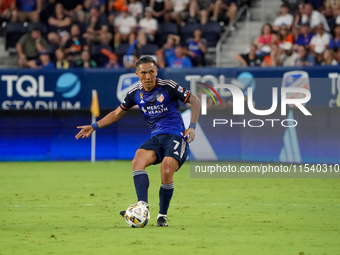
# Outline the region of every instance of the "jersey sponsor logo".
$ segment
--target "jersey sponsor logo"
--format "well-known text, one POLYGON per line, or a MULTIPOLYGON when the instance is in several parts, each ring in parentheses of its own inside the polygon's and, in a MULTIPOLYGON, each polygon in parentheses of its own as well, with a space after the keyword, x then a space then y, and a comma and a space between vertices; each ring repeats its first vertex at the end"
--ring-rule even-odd
POLYGON ((160 105, 154 105, 143 107, 141 109, 144 113, 145 114, 152 115, 159 114, 163 114, 163 113, 168 111, 168 108, 166 107, 162 104, 160 105))
POLYGON ((183 89, 180 85, 177 90, 179 90, 177 91, 183 93, 183 89))
POLYGON ((139 83, 139 79, 136 75, 135 73, 130 73, 121 75, 120 76, 117 87, 117 91, 116 95, 118 100, 122 103, 126 95, 130 89, 134 86, 139 83))
POLYGON ((157 94, 157 101, 161 103, 164 101, 164 95, 163 94, 159 94, 158 96, 157 94))

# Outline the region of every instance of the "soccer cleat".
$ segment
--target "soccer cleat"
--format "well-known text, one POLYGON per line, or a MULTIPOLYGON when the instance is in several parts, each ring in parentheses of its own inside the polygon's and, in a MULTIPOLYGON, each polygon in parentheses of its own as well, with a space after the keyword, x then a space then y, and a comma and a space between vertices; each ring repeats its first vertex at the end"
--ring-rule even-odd
POLYGON ((127 211, 120 211, 120 215, 123 217, 125 217, 125 212, 127 211))
POLYGON ((146 206, 149 211, 149 208, 148 203, 147 203, 143 201, 138 201, 137 204, 141 205, 146 206))
POLYGON ((166 222, 167 221, 167 217, 165 216, 161 216, 157 218, 157 226, 160 227, 166 227, 168 226, 166 222))

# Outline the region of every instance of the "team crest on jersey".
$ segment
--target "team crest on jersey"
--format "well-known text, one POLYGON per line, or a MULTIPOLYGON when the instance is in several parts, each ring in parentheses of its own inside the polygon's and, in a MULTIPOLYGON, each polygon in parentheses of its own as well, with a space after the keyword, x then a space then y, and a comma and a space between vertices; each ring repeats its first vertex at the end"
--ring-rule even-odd
POLYGON ((180 85, 178 88, 178 92, 181 92, 182 94, 183 90, 183 89, 180 85))
POLYGON ((145 103, 143 99, 143 94, 144 93, 140 92, 140 103, 145 103))
POLYGON ((164 99, 164 95, 163 94, 159 94, 158 96, 157 94, 157 101, 160 101, 158 102, 162 103, 164 99))

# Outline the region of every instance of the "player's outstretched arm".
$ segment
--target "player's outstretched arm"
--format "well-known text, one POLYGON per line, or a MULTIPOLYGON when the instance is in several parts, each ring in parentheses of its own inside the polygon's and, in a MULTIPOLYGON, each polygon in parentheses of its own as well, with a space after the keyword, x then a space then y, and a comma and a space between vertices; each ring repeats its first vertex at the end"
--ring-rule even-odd
MULTIPOLYGON (((107 126, 119 120, 126 112, 119 107, 112 111, 103 118, 97 122, 98 126, 98 128, 102 128, 107 126)), ((76 139, 83 138, 87 138, 93 133, 94 129, 92 126, 93 125, 86 125, 82 126, 77 126, 78 129, 81 129, 75 137, 76 139)))
POLYGON ((192 94, 191 94, 189 99, 188 102, 189 103, 191 104, 191 120, 189 128, 185 130, 184 138, 185 137, 187 137, 187 141, 190 143, 191 142, 195 139, 195 130, 196 124, 198 120, 199 116, 201 103, 199 98, 196 96, 192 94))

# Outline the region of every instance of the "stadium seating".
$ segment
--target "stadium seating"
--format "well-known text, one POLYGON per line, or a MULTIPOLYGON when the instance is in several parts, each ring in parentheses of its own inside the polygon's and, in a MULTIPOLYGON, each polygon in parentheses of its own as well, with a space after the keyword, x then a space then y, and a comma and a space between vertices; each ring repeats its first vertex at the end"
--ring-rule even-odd
POLYGON ((182 42, 186 42, 189 38, 193 37, 193 33, 195 29, 197 29, 201 28, 201 25, 198 23, 186 23, 181 29, 180 33, 181 39, 182 42))
POLYGON ((147 44, 143 46, 139 49, 139 54, 142 55, 155 55, 157 50, 160 48, 155 44, 147 44))
POLYGON ((109 60, 107 56, 102 53, 102 49, 104 48, 110 51, 111 51, 110 47, 103 45, 99 45, 93 44, 95 45, 92 45, 90 50, 92 59, 96 62, 98 67, 102 67, 109 60))
POLYGON ((159 26, 159 27, 156 38, 157 42, 157 43, 160 47, 164 45, 165 44, 167 40, 167 36, 170 34, 174 34, 178 36, 179 32, 177 25, 175 23, 167 22, 165 23, 161 23, 159 26))
POLYGON ((23 34, 27 33, 27 27, 20 23, 7 23, 5 29, 6 44, 5 47, 7 51, 10 48, 15 48, 18 41, 23 34))
POLYGON ((203 37, 207 40, 207 47, 215 47, 219 39, 222 32, 222 29, 218 22, 214 21, 210 21, 201 27, 203 33, 203 37))
POLYGON ((27 30, 30 31, 31 31, 31 29, 35 27, 39 28, 40 31, 42 36, 46 38, 49 31, 47 25, 46 25, 42 23, 29 23, 27 27, 27 30))
MULTIPOLYGON (((123 57, 125 54, 126 56, 130 47, 130 45, 128 44, 120 44, 119 46, 115 48, 115 54, 117 55, 118 61, 122 63, 123 61, 123 57)), ((137 51, 135 47, 132 52, 132 55, 137 55, 137 51)))

